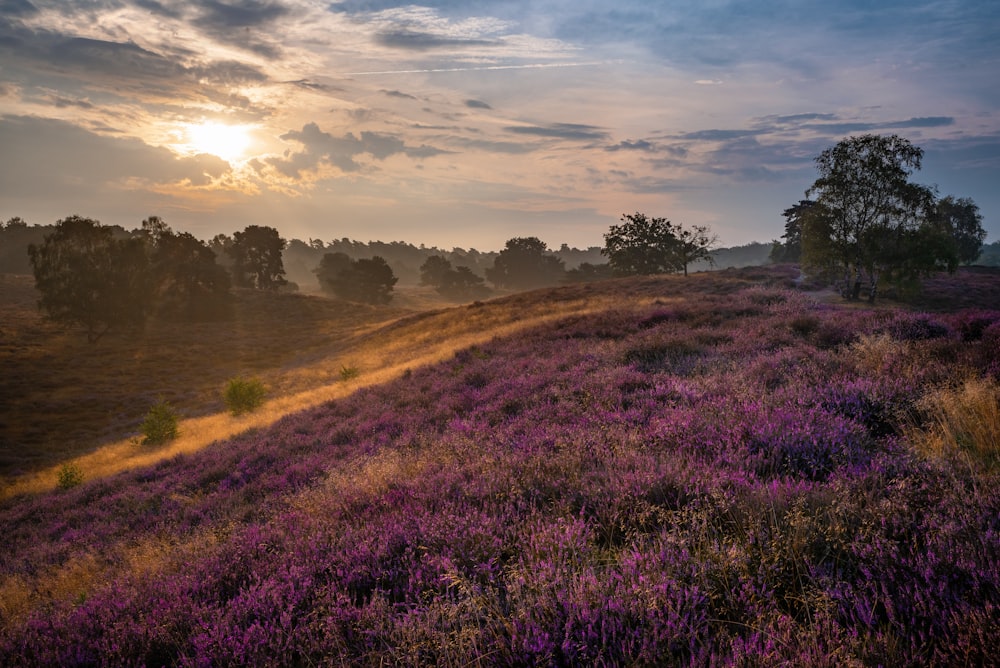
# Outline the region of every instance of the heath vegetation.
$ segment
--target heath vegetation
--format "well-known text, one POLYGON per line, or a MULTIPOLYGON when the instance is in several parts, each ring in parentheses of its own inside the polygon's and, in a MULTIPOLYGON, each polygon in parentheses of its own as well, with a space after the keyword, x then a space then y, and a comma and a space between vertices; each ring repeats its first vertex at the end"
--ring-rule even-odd
POLYGON ((388 381, 196 452, 115 476, 86 480, 56 493, 10 498, 0 506, 6 540, 0 548, 0 653, 12 666, 120 663, 155 665, 799 665, 985 665, 1000 629, 1000 486, 996 485, 1000 309, 939 313, 840 307, 793 288, 796 270, 782 267, 712 274, 628 278, 517 295, 452 310, 462 320, 531 313, 535 301, 555 315, 513 335, 496 336, 388 381), (582 305, 560 315, 559 304, 582 305))

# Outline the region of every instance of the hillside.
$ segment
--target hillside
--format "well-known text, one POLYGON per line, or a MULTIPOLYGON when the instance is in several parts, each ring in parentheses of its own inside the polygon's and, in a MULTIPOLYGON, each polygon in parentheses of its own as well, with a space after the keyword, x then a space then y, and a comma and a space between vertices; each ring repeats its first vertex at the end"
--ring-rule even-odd
POLYGON ((82 486, 5 499, 0 512, 0 664, 11 665, 145 664, 150 665, 985 665, 993 662, 1000 629, 1000 311, 976 310, 931 314, 896 308, 843 308, 792 289, 792 269, 774 268, 619 280, 540 291, 413 315, 388 312, 358 324, 349 348, 302 350, 283 363, 282 398, 295 401, 249 430, 175 454, 104 478, 86 469, 82 486), (343 363, 359 367, 359 379, 344 384, 335 375, 343 363))

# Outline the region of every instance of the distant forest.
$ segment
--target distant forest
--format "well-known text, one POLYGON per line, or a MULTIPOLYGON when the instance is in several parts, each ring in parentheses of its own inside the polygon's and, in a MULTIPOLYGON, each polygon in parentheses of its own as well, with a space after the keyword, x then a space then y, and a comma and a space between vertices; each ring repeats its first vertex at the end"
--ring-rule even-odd
MULTIPOLYGON (((397 241, 389 242, 376 241, 364 242, 344 238, 326 242, 316 239, 305 241, 291 238, 282 254, 287 279, 302 291, 315 292, 320 290, 315 271, 325 253, 344 253, 352 259, 383 257, 403 286, 420 284, 420 268, 430 256, 440 256, 455 266, 466 266, 479 276, 485 276, 488 268, 492 267, 499 251, 482 251, 457 247, 449 250, 397 241)), ((28 225, 14 217, 6 223, 0 222, 0 273, 32 274, 27 248, 31 244, 41 244, 46 236, 54 231, 56 224, 28 225)), ((692 271, 760 266, 769 263, 774 243, 753 242, 745 245, 716 249, 711 252, 715 265, 702 261, 691 264, 692 271)), ((602 265, 608 263, 599 245, 577 250, 563 243, 560 248, 549 252, 563 261, 568 271, 584 265, 602 265)), ((1000 266, 1000 241, 983 245, 981 254, 976 264, 986 266, 1000 266)), ((126 237, 135 234, 119 226, 112 226, 118 236, 126 237)))
MULTIPOLYGON (((389 242, 376 241, 364 242, 344 238, 327 242, 316 239, 306 241, 290 239, 282 255, 287 279, 302 291, 311 292, 320 291, 315 271, 325 253, 343 253, 354 260, 376 256, 384 258, 402 285, 417 285, 421 281, 420 268, 430 256, 440 256, 455 266, 466 266, 479 276, 485 276, 487 269, 493 266, 499 251, 482 251, 457 247, 449 250, 397 241, 389 242)), ((0 225, 0 273, 32 274, 27 248, 31 244, 42 244, 46 235, 55 231, 55 224, 29 225, 16 218, 0 225)), ((768 263, 773 244, 756 242, 745 245, 713 250, 714 267, 703 261, 691 264, 694 271, 764 265, 768 263)), ((599 245, 577 250, 563 243, 560 248, 549 253, 563 261, 568 271, 585 264, 602 265, 608 262, 599 245)), ((127 237, 135 233, 118 226, 111 226, 117 236, 127 237)), ((993 254, 995 263, 1000 266, 1000 244, 994 244, 993 254)), ((985 256, 990 247, 983 247, 985 256)))

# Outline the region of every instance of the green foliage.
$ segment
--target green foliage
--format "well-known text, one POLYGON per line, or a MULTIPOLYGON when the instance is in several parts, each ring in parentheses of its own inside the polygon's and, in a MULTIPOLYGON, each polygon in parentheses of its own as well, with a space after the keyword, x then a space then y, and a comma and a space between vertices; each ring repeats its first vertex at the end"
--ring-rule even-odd
POLYGON ((316 271, 322 288, 343 299, 373 304, 386 304, 391 301, 393 288, 398 281, 391 268, 385 260, 378 256, 368 259, 351 260, 345 253, 327 253, 316 271))
POLYGON ((803 199, 797 204, 785 210, 782 215, 786 219, 785 232, 782 236, 785 242, 775 242, 770 257, 771 262, 778 263, 800 263, 802 252, 802 237, 803 221, 814 209, 816 203, 811 200, 803 199))
POLYGON ((958 263, 969 264, 976 262, 980 255, 987 235, 982 226, 982 217, 976 204, 969 198, 956 198, 950 195, 936 202, 930 221, 934 227, 948 234, 954 242, 958 263))
POLYGON ((175 410, 168 402, 161 400, 151 408, 145 417, 140 429, 144 437, 141 444, 148 445, 159 445, 174 439, 178 436, 178 416, 175 410))
POLYGON ((95 342, 114 327, 136 328, 144 324, 149 312, 152 288, 148 259, 143 241, 136 238, 115 238, 114 231, 93 219, 71 216, 58 222, 54 231, 46 236, 42 244, 29 246, 29 253, 37 288, 41 294, 39 305, 54 321, 85 326, 89 341, 95 342))
MULTIPOLYGON (((837 269, 843 272, 844 297, 859 298, 863 281, 868 280, 868 300, 874 302, 880 282, 908 291, 919 285, 919 278, 934 271, 954 271, 960 261, 971 262, 978 256, 985 236, 977 206, 970 200, 947 197, 937 202, 931 189, 909 181, 913 172, 920 169, 923 151, 900 136, 864 135, 843 140, 815 158, 820 175, 806 193, 817 195, 816 201, 799 217, 802 237, 802 261, 812 272, 827 273, 837 269)), ((795 214, 795 206, 784 213, 795 214)))
POLYGON ((687 275, 689 265, 700 260, 715 264, 711 252, 719 241, 706 226, 694 226, 687 228, 681 225, 675 225, 665 218, 654 217, 638 212, 622 215, 622 225, 612 225, 605 235, 605 246, 602 253, 608 257, 611 268, 618 275, 644 275, 682 271, 687 275))
POLYGON ((57 484, 58 488, 63 490, 70 489, 77 486, 83 482, 83 474, 82 470, 78 465, 70 463, 65 463, 59 468, 57 479, 57 484))
POLYGON ((494 260, 494 265, 486 270, 486 278, 496 286, 517 289, 527 289, 558 284, 565 276, 564 262, 559 258, 549 253, 545 243, 536 237, 514 238, 507 241, 504 248, 494 260))
MULTIPOLYGON (((226 251, 232 259, 233 263, 232 269, 234 281, 238 286, 270 290, 276 290, 286 283, 282 256, 282 252, 287 244, 274 227, 250 225, 241 232, 235 232, 231 243, 224 245, 226 251)), ((220 243, 226 241, 220 238, 220 243)))
POLYGON ((236 377, 229 380, 226 385, 223 394, 224 401, 232 415, 237 416, 256 410, 263 404, 266 392, 263 382, 256 378, 250 378, 236 377))
POLYGON ((353 366, 349 367, 345 365, 340 368, 340 377, 342 381, 346 382, 352 380, 356 378, 360 375, 360 371, 357 367, 353 366))

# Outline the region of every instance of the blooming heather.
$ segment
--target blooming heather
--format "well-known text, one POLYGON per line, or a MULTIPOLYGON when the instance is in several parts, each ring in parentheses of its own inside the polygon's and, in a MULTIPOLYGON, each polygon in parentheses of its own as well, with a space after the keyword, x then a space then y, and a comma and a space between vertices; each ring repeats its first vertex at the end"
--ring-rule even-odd
POLYGON ((994 311, 942 316, 829 307, 778 286, 677 293, 671 281, 661 295, 586 316, 574 316, 458 353, 450 360, 192 454, 50 494, 8 500, 0 509, 0 663, 7 665, 811 665, 984 665, 994 662, 1000 630, 1000 491, 995 471, 954 458, 921 456, 908 440, 921 426, 920 397, 976 376, 999 381, 994 311))

